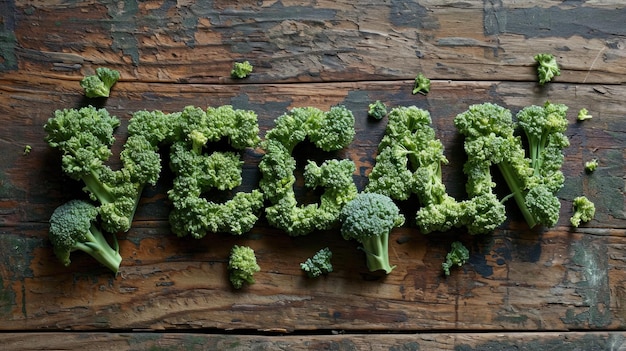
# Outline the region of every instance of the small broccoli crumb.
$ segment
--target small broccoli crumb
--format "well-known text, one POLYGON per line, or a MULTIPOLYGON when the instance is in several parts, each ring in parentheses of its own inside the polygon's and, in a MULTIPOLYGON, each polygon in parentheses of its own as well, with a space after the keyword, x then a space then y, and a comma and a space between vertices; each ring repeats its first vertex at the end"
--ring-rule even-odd
POLYGON ((32 146, 30 145, 25 145, 23 153, 24 155, 28 155, 32 150, 32 146))
POLYGON ((442 263, 442 267, 446 276, 450 276, 450 269, 455 266, 461 266, 466 263, 469 259, 469 251, 460 241, 456 241, 452 243, 451 251, 446 255, 446 262, 442 263))
POLYGON ((318 277, 324 274, 328 274, 334 270, 330 261, 332 254, 331 250, 327 247, 320 250, 311 258, 309 258, 304 262, 300 264, 301 269, 306 273, 309 278, 313 278, 318 277))
POLYGON ((231 77, 236 78, 242 79, 248 77, 251 72, 253 71, 253 66, 248 62, 250 61, 246 61, 242 62, 236 62, 233 64, 233 68, 231 71, 231 77))
POLYGON ((588 222, 594 218, 595 212, 595 207, 594 203, 590 201, 587 197, 583 196, 579 196, 574 199, 573 204, 573 208, 574 212, 570 220, 571 224, 575 227, 579 227, 582 222, 588 222))
POLYGON ((429 93, 430 87, 430 80, 421 73, 419 73, 415 79, 414 87, 412 93, 412 94, 416 94, 419 93, 425 95, 429 93))
POLYGON ((376 101, 376 102, 369 104, 368 116, 369 116, 378 120, 380 120, 384 118, 387 114, 387 109, 384 103, 379 100, 376 101))
POLYGON ((596 159, 592 159, 594 160, 588 161, 585 164, 585 170, 587 173, 591 173, 593 172, 597 169, 598 165, 598 160, 596 159))
POLYGON ((583 109, 580 109, 577 116, 577 120, 580 121, 581 121, 593 118, 592 117, 592 116, 588 111, 586 108, 581 108, 583 109))
POLYGON ((539 80, 539 82, 542 86, 546 83, 551 81, 554 77, 560 75, 560 69, 557 62, 555 58, 552 54, 542 53, 534 56, 534 60, 538 63, 537 68, 537 73, 539 80))
POLYGON ((242 288, 244 284, 253 284, 255 281, 253 277, 255 273, 260 271, 260 267, 257 263, 255 253, 252 248, 245 246, 234 245, 231 250, 228 267, 231 282, 234 288, 238 289, 242 288))

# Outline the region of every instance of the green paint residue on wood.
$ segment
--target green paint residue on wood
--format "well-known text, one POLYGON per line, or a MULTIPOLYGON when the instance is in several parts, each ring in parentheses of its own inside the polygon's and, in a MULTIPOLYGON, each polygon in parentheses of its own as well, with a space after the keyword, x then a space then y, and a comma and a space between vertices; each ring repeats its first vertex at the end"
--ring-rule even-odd
POLYGON ((136 24, 136 20, 138 13, 138 4, 136 0, 126 0, 118 2, 112 2, 107 5, 108 13, 111 18, 110 22, 110 32, 113 40, 112 47, 115 50, 120 50, 125 55, 130 56, 133 64, 138 66, 139 62, 139 51, 137 39, 134 34, 138 32, 136 24))

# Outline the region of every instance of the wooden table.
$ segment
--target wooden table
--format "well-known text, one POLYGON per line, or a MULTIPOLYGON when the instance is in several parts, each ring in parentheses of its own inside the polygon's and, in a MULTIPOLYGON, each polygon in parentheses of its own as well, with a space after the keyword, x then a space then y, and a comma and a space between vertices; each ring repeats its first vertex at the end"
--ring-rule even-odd
MULTIPOLYGON (((239 1, 103 1, 78 2, 9 0, 0 3, 0 322, 0 344, 9 349, 128 350, 280 349, 291 350, 626 350, 626 214, 625 209, 626 83, 626 7, 622 1, 400 1, 239 1), (262 135, 274 125, 274 119, 294 107, 313 106, 324 110, 341 103, 355 113, 357 136, 349 148, 332 156, 352 158, 357 164, 356 184, 363 189, 386 124, 366 118, 368 104, 378 99, 390 107, 415 105, 431 112, 437 135, 444 143, 450 163, 442 170, 450 194, 464 197, 463 140, 453 125, 453 118, 474 103, 493 102, 515 111, 548 100, 568 105, 570 147, 565 150, 565 187, 558 193, 562 203, 561 218, 554 228, 527 229, 513 203, 508 206, 509 220, 491 235, 471 237, 462 229, 425 236, 410 221, 391 235, 390 258, 397 268, 385 278, 368 273, 357 243, 343 240, 336 230, 294 238, 268 226, 263 219, 246 235, 208 234, 204 239, 179 238, 171 234, 167 220, 170 207, 166 194, 172 182, 166 170, 158 184, 145 190, 131 230, 119 235, 123 262, 117 278, 86 255, 76 254, 70 267, 63 267, 53 255, 47 236, 49 214, 60 204, 83 195, 80 185, 61 173, 59 155, 44 142, 43 125, 55 110, 87 105, 78 81, 101 65, 121 71, 122 78, 102 106, 122 119, 114 152, 119 153, 131 113, 143 109, 176 112, 191 104, 200 107, 228 105, 257 112, 262 135), (261 267, 254 284, 239 291, 230 288, 226 270, 228 252, 235 243, 254 247, 261 267), (325 245, 333 250, 334 273, 316 280, 306 279, 298 264, 325 245), (469 263, 445 278, 440 265, 453 240, 461 240, 472 250, 469 263), (538 86, 533 55, 544 51, 555 54, 563 73, 545 86, 538 86), (573 197, 584 194, 597 205, 596 219, 574 230, 569 223, 573 197), (251 77, 240 81, 228 77, 234 61, 248 60, 255 66, 251 77), (427 96, 411 94, 413 80, 420 71, 433 81, 427 96), (592 174, 584 174, 584 162, 597 157, 601 166, 592 174), (585 106, 594 118, 581 123, 575 121, 577 111, 585 106)), ((244 180, 249 189, 256 187, 261 149, 245 153, 244 180)))

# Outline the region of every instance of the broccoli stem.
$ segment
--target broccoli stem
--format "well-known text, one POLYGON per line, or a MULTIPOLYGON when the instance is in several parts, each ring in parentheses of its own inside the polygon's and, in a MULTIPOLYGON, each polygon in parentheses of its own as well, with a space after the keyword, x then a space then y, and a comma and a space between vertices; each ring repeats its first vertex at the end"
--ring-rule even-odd
POLYGON ((389 262, 388 251, 388 242, 389 234, 387 233, 379 236, 373 236, 362 240, 361 243, 363 247, 362 248, 366 255, 366 261, 368 269, 372 272, 379 270, 384 270, 388 274, 397 266, 391 266, 389 262))
POLYGON ((119 254, 119 245, 115 236, 113 236, 113 249, 108 243, 102 232, 93 223, 90 228, 90 232, 86 234, 86 235, 89 240, 83 243, 76 243, 75 245, 76 249, 86 252, 100 263, 117 274, 123 257, 119 254))
MULTIPOLYGON (((525 196, 524 187, 520 185, 519 177, 514 174, 513 168, 506 160, 497 164, 498 168, 503 176, 508 186, 512 193, 511 194, 514 198, 519 208, 522 213, 525 220, 531 229, 537 224, 537 220, 530 212, 526 204, 525 196)), ((504 198, 507 199, 508 197, 504 198)))
POLYGON ((98 177, 95 173, 91 172, 91 173, 81 176, 81 180, 84 182, 85 186, 93 195, 100 204, 106 204, 115 202, 115 197, 112 193, 111 188, 103 183, 98 177))

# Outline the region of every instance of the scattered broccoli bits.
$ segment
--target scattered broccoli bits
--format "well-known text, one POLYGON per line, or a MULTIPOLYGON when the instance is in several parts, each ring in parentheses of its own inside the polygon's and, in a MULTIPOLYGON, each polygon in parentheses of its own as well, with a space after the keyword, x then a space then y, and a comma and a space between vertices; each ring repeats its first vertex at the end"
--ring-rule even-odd
POLYGON ((28 144, 26 145, 25 145, 23 153, 24 155, 28 155, 32 150, 32 146, 28 144))
POLYGON ((236 62, 233 64, 233 68, 231 71, 231 77, 241 79, 248 77, 253 70, 253 66, 248 62, 250 61, 246 61, 242 62, 236 62))
POLYGON ((85 94, 88 98, 109 97, 111 88, 120 78, 120 73, 116 70, 111 69, 104 67, 100 67, 96 69, 96 74, 87 76, 82 79, 80 83, 85 92, 85 94))
POLYGON ((429 79, 421 73, 420 73, 415 77, 414 87, 411 94, 415 94, 419 93, 425 95, 429 93, 430 87, 430 79, 429 79))
POLYGON ((460 241, 456 241, 452 243, 450 252, 446 256, 446 261, 442 263, 442 267, 444 272, 446 276, 450 276, 450 269, 455 266, 461 267, 463 265, 469 260, 469 251, 460 241))
POLYGON ((313 257, 309 258, 304 262, 300 264, 301 269, 306 273, 309 278, 315 278, 333 271, 333 267, 331 263, 332 253, 330 249, 327 247, 318 251, 313 257))
POLYGON ((257 262, 254 250, 247 246, 234 245, 231 250, 228 267, 230 282, 235 289, 240 289, 246 284, 253 284, 255 281, 253 277, 255 273, 260 271, 260 267, 257 262))
POLYGON ((589 200, 586 196, 577 196, 573 201, 573 208, 574 212, 570 220, 571 224, 575 227, 579 227, 582 222, 588 222, 592 220, 595 214, 595 207, 594 203, 589 200))
POLYGON ((592 117, 592 116, 586 108, 581 108, 583 109, 580 109, 577 116, 577 120, 580 121, 582 121, 593 118, 592 117))
POLYGON ((541 53, 534 56, 534 59, 537 63, 537 73, 540 85, 543 85, 548 82, 549 82, 556 76, 560 76, 560 69, 558 64, 555 58, 552 54, 545 53, 541 53))
POLYGON ((384 118, 387 114, 387 109, 384 103, 379 100, 376 101, 376 102, 369 104, 368 115, 369 116, 377 120, 380 120, 384 118))
POLYGON ((599 164, 597 159, 592 159, 594 160, 587 161, 585 164, 585 172, 589 173, 593 173, 597 168, 599 164))

